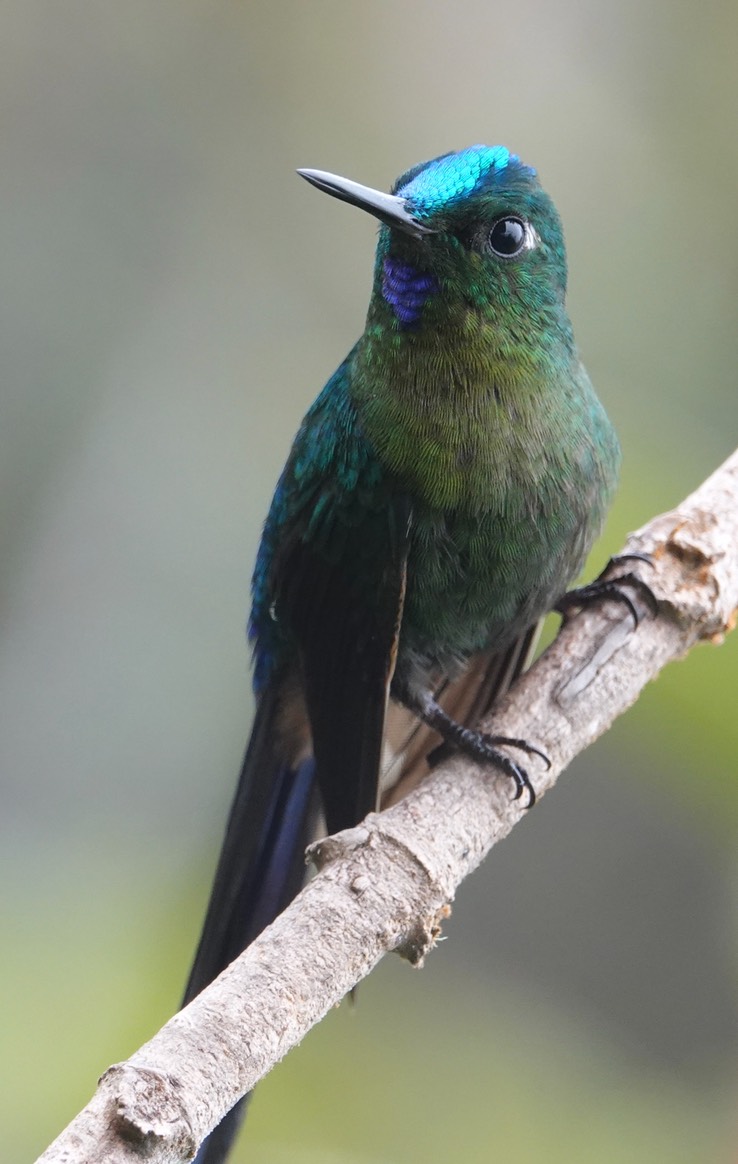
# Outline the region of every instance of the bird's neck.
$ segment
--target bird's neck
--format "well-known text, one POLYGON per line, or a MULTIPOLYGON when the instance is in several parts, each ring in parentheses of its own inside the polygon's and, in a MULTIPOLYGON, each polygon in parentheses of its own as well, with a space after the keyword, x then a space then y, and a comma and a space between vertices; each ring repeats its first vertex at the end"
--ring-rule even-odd
MULTIPOLYGON (((572 432, 568 412, 581 413, 581 395, 592 390, 578 359, 563 305, 545 302, 523 315, 499 312, 493 317, 488 307, 461 297, 450 303, 431 296, 424 305, 421 322, 407 323, 398 317, 396 304, 375 287, 364 334, 355 350, 351 370, 351 392, 366 434, 383 462, 414 495, 439 508, 466 507, 474 510, 489 505, 490 493, 507 487, 523 475, 533 482, 550 470, 550 446, 557 430, 572 432)), ((409 291, 404 297, 406 307, 413 297, 409 291)))

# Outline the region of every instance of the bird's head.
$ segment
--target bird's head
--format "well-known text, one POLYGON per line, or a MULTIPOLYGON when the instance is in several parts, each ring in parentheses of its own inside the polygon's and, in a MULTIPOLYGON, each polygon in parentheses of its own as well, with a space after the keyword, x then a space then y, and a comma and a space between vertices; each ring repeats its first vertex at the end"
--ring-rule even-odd
POLYGON ((299 170, 300 174, 323 191, 368 211, 382 222, 378 247, 372 313, 398 330, 411 333, 444 327, 444 321, 471 315, 487 320, 502 315, 519 320, 563 307, 566 284, 566 258, 561 223, 552 201, 542 189, 534 171, 503 146, 476 145, 415 166, 400 177, 389 195, 323 171, 299 170))

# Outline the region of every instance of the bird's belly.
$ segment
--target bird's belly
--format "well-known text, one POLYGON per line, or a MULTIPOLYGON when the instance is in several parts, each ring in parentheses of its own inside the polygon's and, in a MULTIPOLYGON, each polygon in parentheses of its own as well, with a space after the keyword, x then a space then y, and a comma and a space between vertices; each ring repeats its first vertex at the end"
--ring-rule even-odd
POLYGON ((398 652, 398 671, 419 666, 453 673, 474 653, 485 648, 505 646, 551 608, 580 569, 596 529, 564 505, 559 512, 529 512, 475 515, 443 514, 430 510, 417 514, 412 533, 408 565, 407 587, 398 652))

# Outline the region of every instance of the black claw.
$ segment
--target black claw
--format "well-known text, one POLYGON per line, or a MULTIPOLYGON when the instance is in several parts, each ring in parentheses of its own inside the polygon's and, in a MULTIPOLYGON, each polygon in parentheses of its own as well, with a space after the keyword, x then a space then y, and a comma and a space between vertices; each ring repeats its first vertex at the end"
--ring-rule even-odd
POLYGON ((511 760, 509 768, 498 761, 495 762, 512 778, 516 789, 512 800, 520 800, 524 791, 526 791, 528 796, 527 804, 524 807, 529 810, 535 804, 536 798, 536 794, 531 782, 526 772, 511 760))
MULTIPOLYGON (((638 576, 629 571, 610 580, 617 586, 624 584, 629 585, 637 591, 651 611, 655 618, 658 613, 658 602, 650 586, 638 576)), ((647 565, 651 568, 655 568, 655 561, 652 555, 641 552, 633 552, 612 557, 600 577, 604 579, 604 575, 610 572, 612 568, 617 567, 628 561, 638 561, 647 565)))
POLYGON ((519 800, 525 790, 528 795, 527 809, 532 808, 536 801, 535 791, 525 770, 513 760, 498 750, 498 745, 518 748, 527 754, 539 757, 549 770, 552 762, 545 753, 521 739, 483 734, 465 728, 463 740, 457 738, 454 744, 442 743, 427 756, 428 765, 432 768, 458 750, 483 763, 493 764, 512 780, 515 786, 513 800, 519 800))
POLYGON ((613 566, 617 566, 626 561, 639 561, 653 568, 655 565, 655 561, 652 555, 644 552, 631 552, 611 557, 602 574, 607 573, 613 566))
POLYGON ((604 570, 594 582, 568 592, 561 597, 553 608, 565 618, 570 614, 572 608, 580 608, 608 598, 625 606, 633 619, 635 629, 640 625, 641 615, 632 598, 624 591, 623 587, 629 587, 637 593, 648 607, 654 618, 658 612, 658 604, 656 598, 648 584, 635 574, 629 571, 615 577, 607 577, 611 570, 629 560, 637 560, 653 567, 654 561, 650 555, 635 552, 611 558, 604 570))
POLYGON ((481 734, 482 739, 494 750, 498 745, 503 745, 516 748, 524 752, 528 755, 534 755, 540 758, 546 766, 547 771, 551 768, 551 760, 543 751, 520 738, 481 734))
POLYGON ((513 760, 499 751, 496 745, 503 744, 516 747, 521 745, 524 751, 541 756, 550 768, 550 762, 544 754, 522 741, 493 736, 479 735, 477 738, 479 746, 476 757, 494 765, 506 775, 511 778, 515 786, 514 800, 520 800, 524 791, 528 794, 528 802, 525 807, 529 809, 535 804, 536 794, 527 772, 513 760))

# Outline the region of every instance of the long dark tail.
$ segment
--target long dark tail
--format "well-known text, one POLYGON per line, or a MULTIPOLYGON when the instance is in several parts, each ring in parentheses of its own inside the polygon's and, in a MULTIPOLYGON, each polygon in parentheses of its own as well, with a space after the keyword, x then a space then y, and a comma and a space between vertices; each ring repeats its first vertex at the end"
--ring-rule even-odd
MULTIPOLYGON (((286 906, 301 887, 305 875, 304 850, 311 837, 317 809, 314 762, 310 758, 293 767, 277 756, 275 722, 278 692, 265 691, 260 701, 230 814, 201 937, 183 999, 184 1006, 222 972, 286 906)), ((201 1146, 194 1164, 222 1164, 244 1116, 248 1096, 233 1108, 201 1146)))

